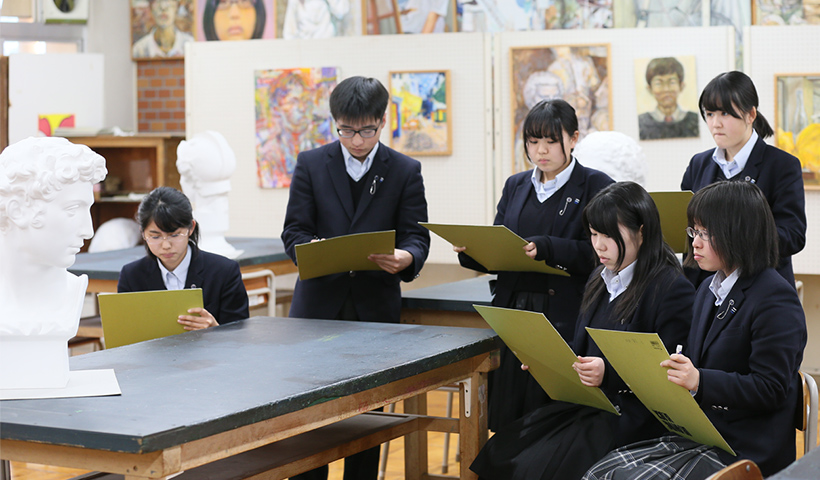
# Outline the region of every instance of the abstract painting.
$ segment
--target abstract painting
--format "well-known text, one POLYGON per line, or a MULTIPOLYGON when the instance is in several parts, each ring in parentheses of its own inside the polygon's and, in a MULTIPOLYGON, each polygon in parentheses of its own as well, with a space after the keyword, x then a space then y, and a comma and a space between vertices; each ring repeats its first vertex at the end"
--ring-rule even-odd
POLYGON ((449 71, 415 71, 411 72, 390 72, 391 147, 408 155, 448 155, 452 153, 452 134, 449 71))
POLYGON ((329 105, 330 94, 337 82, 338 69, 333 67, 268 70, 255 72, 255 96, 257 169, 259 186, 263 188, 289 188, 298 153, 335 141, 329 105))
POLYGON ((75 127, 75 114, 40 114, 38 117, 38 130, 46 136, 55 136, 55 131, 59 128, 71 128, 75 127))
POLYGON ((804 185, 808 188, 820 189, 820 74, 775 75, 775 99, 776 103, 775 122, 776 143, 779 148, 799 158, 803 169, 804 185))
POLYGON ((511 47, 510 56, 511 86, 511 124, 513 139, 513 172, 519 172, 532 168, 526 157, 522 136, 523 122, 529 110, 541 100, 563 99, 575 108, 579 123, 580 140, 589 133, 600 130, 611 130, 611 95, 609 81, 610 63, 609 44, 593 45, 566 45, 546 47, 511 47))

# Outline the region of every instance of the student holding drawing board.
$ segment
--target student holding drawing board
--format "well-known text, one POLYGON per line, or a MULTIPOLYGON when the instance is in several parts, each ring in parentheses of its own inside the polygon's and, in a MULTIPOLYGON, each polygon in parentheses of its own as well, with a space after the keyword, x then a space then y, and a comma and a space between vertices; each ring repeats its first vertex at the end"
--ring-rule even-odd
POLYGON ((692 246, 687 262, 697 262, 702 269, 717 272, 699 287, 694 301, 692 326, 682 354, 673 354, 660 365, 667 368, 668 380, 688 390, 737 456, 673 435, 632 444, 610 453, 586 474, 585 479, 640 478, 652 479, 683 478, 703 478, 740 459, 749 459, 757 464, 764 476, 771 476, 795 460, 795 414, 802 391, 798 372, 807 338, 804 313, 793 286, 774 269, 778 259, 778 239, 774 218, 760 189, 750 182, 719 182, 699 190, 690 202, 687 213, 692 246))
POLYGON ((178 322, 188 330, 195 330, 249 318, 249 303, 238 263, 225 257, 200 250, 197 245, 199 237, 198 225, 193 216, 191 203, 183 193, 171 187, 159 187, 146 196, 140 204, 137 214, 137 219, 145 244, 147 255, 141 259, 126 265, 121 270, 118 283, 118 293, 160 290, 176 290, 186 288, 202 288, 204 308, 194 308, 189 310, 190 315, 179 315, 178 322))
MULTIPOLYGON (((571 155, 579 136, 578 123, 574 108, 564 100, 544 100, 532 108, 524 121, 523 136, 527 158, 534 166, 533 170, 519 173, 508 178, 498 205, 494 224, 503 225, 529 242, 522 252, 537 261, 568 272, 569 277, 530 272, 499 272, 492 305, 541 312, 546 315, 565 339, 571 342, 586 280, 594 267, 592 246, 582 224, 581 215, 584 208, 596 193, 613 182, 606 174, 583 166, 571 155)), ((489 408, 489 427, 495 431, 549 401, 548 397, 529 373, 520 371, 520 363, 509 349, 503 347, 500 368, 490 373, 489 408)), ((455 246, 461 266, 484 272, 489 270, 464 253, 464 247, 455 246)))
POLYGON ((590 338, 585 328, 658 333, 667 347, 673 350, 684 341, 689 331, 694 290, 686 278, 673 251, 663 240, 658 210, 649 194, 638 183, 618 182, 605 188, 589 202, 583 212, 582 223, 589 236, 600 265, 592 274, 585 288, 573 343, 578 359, 572 366, 585 386, 600 387, 620 412, 620 417, 591 407, 556 401, 538 409, 500 430, 486 444, 471 467, 481 478, 530 479, 577 479, 593 464, 616 446, 659 436, 666 430, 632 393, 606 360, 600 350, 590 338))

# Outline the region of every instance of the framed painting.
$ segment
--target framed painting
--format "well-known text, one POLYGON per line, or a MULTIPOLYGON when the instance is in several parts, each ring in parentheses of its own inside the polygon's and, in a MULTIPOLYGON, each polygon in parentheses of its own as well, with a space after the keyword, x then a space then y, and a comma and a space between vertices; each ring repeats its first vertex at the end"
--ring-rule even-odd
POLYGON ((361 5, 356 0, 276 0, 277 30, 277 36, 286 39, 314 39, 358 35, 361 31, 361 5))
POLYGON ((329 104, 330 94, 337 83, 338 69, 333 67, 267 70, 255 72, 255 98, 256 144, 258 185, 263 188, 289 188, 298 153, 332 142, 336 139, 329 104))
POLYGON ((193 0, 131 0, 131 19, 132 59, 137 60, 158 60, 184 57, 184 44, 190 41, 194 41, 194 10, 193 0))
POLYGON ((55 23, 71 23, 86 24, 89 16, 89 0, 47 0, 42 2, 43 16, 46 24, 55 23))
POLYGON ((696 81, 695 56, 680 56, 678 57, 664 57, 635 59, 635 84, 639 131, 639 139, 644 140, 654 140, 676 138, 698 137, 701 117, 698 113, 698 91, 696 81))
POLYGON ((775 76, 775 137, 777 147, 795 156, 800 160, 803 171, 804 186, 808 189, 820 189, 820 73, 813 74, 787 74, 775 76))
POLYGON ((790 25, 813 24, 820 24, 820 1, 816 0, 792 0, 788 1, 776 0, 753 0, 752 21, 752 25, 790 25))
POLYGON ((451 95, 449 71, 422 71, 390 72, 390 115, 391 147, 410 156, 437 155, 450 155, 452 151, 451 95))
POLYGON ((364 12, 362 26, 364 35, 437 33, 457 31, 454 25, 456 14, 456 0, 361 0, 361 7, 364 12))
POLYGON ((196 19, 195 36, 197 41, 216 41, 262 39, 276 39, 276 6, 274 0, 196 0, 196 19))
POLYGON ((613 0, 614 6, 614 28, 653 28, 657 27, 702 26, 703 7, 708 8, 709 3, 698 0, 613 0))
POLYGON ((522 136, 523 122, 530 109, 540 101, 552 99, 563 99, 575 108, 579 123, 579 140, 595 130, 612 130, 611 95, 609 76, 611 69, 609 44, 569 45, 526 47, 513 47, 510 52, 511 92, 512 163, 514 172, 520 172, 530 168, 525 152, 522 136))

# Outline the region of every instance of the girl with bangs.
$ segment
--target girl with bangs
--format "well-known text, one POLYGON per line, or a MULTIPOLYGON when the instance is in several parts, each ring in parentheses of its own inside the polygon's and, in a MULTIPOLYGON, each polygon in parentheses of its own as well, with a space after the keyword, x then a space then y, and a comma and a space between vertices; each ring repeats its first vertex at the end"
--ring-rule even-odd
POLYGON ((778 257, 778 232, 766 199, 759 188, 749 182, 723 182, 708 185, 696 193, 688 205, 688 235, 693 239, 687 262, 700 264, 700 269, 717 272, 699 287, 694 300, 692 326, 687 338, 685 354, 673 354, 660 365, 666 368, 668 380, 688 390, 705 414, 738 456, 671 434, 625 446, 610 453, 587 472, 583 480, 638 478, 646 480, 700 480, 741 459, 749 459, 758 465, 764 477, 770 477, 795 460, 795 415, 802 402, 802 388, 798 371, 807 339, 805 316, 793 285, 774 270, 778 257))
POLYGON ((658 210, 648 193, 638 183, 620 182, 606 187, 583 210, 582 224, 589 237, 599 266, 590 276, 586 286, 574 335, 574 350, 579 356, 573 367, 584 385, 601 388, 620 412, 620 416, 590 407, 556 401, 536 410, 504 428, 489 440, 471 467, 483 479, 579 479, 588 468, 614 448, 637 441, 658 437, 666 430, 630 391, 588 335, 585 327, 636 332, 657 332, 669 351, 683 343, 689 331, 694 290, 684 275, 676 256, 663 239, 658 210))
MULTIPOLYGON (((567 342, 571 343, 586 281, 594 267, 592 247, 581 220, 583 209, 596 193, 614 181, 602 172, 584 167, 571 155, 579 136, 578 123, 574 108, 562 99, 541 101, 532 108, 524 121, 523 138, 527 159, 535 166, 532 170, 514 174, 506 180, 493 224, 505 226, 529 242, 523 252, 535 261, 566 271, 569 277, 530 272, 498 272, 497 282, 490 287, 495 291, 492 305, 544 313, 567 342)), ((501 350, 500 367, 489 374, 489 428, 494 431, 549 402, 549 398, 529 373, 520 370, 520 363, 505 345, 501 350)), ((490 274, 486 268, 464 253, 464 247, 455 246, 461 266, 490 274)))
POLYGON ((235 321, 249 317, 249 305, 247 293, 241 275, 239 264, 235 261, 219 255, 203 251, 198 248, 199 230, 193 215, 191 203, 183 193, 171 187, 159 187, 147 195, 141 202, 135 219, 140 227, 147 255, 141 259, 123 266, 118 279, 118 293, 193 288, 202 288, 204 308, 195 308, 188 310, 189 315, 180 315, 177 321, 187 330, 197 330, 235 321))
MULTIPOLYGON (((700 111, 716 144, 716 148, 694 155, 681 181, 681 189, 695 192, 712 183, 725 180, 750 182, 758 186, 767 200, 773 214, 778 233, 780 261, 775 269, 789 282, 795 284, 791 256, 804 249, 806 238, 806 225, 804 188, 800 161, 795 157, 763 141, 774 133, 771 126, 758 110, 758 96, 752 80, 746 75, 738 71, 721 73, 706 85, 699 99, 700 111)), ((696 287, 712 272, 703 272, 695 264, 690 271, 687 267, 687 275, 696 287)))

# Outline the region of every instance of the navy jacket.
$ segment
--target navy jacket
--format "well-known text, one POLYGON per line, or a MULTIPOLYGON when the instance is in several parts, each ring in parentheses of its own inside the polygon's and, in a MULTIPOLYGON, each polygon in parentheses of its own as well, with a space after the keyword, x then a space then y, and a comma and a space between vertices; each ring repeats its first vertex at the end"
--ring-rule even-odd
MULTIPOLYGON (((696 291, 683 274, 669 266, 649 284, 629 321, 621 323, 614 319, 609 329, 614 330, 635 332, 658 333, 668 352, 674 352, 678 344, 684 345, 689 332, 692 319, 692 305, 696 291)), ((661 436, 667 431, 637 398, 614 370, 584 328, 589 327, 593 312, 583 312, 579 317, 575 333, 574 344, 576 354, 584 356, 590 355, 604 358, 605 372, 601 387, 613 403, 621 409, 621 417, 613 417, 617 423, 615 443, 618 447, 631 443, 661 436)), ((593 275, 599 274, 602 267, 595 271, 593 275)), ((604 295, 608 296, 608 292, 604 291, 604 295)))
MULTIPOLYGON (((806 222, 804 188, 800 161, 795 157, 766 143, 758 137, 743 171, 731 179, 753 182, 761 189, 771 208, 777 228, 779 244, 780 260, 777 270, 786 280, 793 284, 794 278, 791 256, 801 251, 806 244, 806 222)), ((695 192, 723 177, 720 168, 712 159, 714 148, 693 156, 681 182, 681 189, 695 192)), ((700 275, 699 280, 703 279, 706 275, 700 275)), ((701 282, 695 281, 695 287, 701 282)))
MULTIPOLYGON (((569 180, 563 189, 561 202, 553 220, 552 235, 526 238, 536 244, 538 255, 536 260, 545 261, 547 265, 567 271, 570 277, 547 275, 548 287, 546 293, 557 300, 549 303, 547 315, 555 327, 568 342, 572 339, 582 296, 587 279, 596 264, 588 233, 583 228, 582 213, 585 206, 599 191, 614 181, 602 172, 584 167, 577 161, 569 180)), ((519 233, 519 218, 531 189, 531 170, 513 175, 507 179, 498 206, 494 224, 507 226, 513 232, 519 233)), ((499 272, 495 289, 494 306, 509 307, 520 272, 499 272)), ((462 266, 484 272, 489 271, 465 253, 459 253, 459 259, 462 266)))
MULTIPOLYGON (((192 256, 184 288, 202 288, 204 308, 211 313, 220 325, 249 317, 249 304, 246 290, 241 278, 240 268, 237 262, 222 256, 199 250, 196 246, 192 246, 192 256)), ((132 292, 166 290, 156 257, 146 256, 124 266, 119 274, 118 292, 132 292)))
POLYGON ((695 399, 724 438, 739 456, 735 458, 720 450, 719 454, 724 463, 729 464, 739 459, 750 459, 759 466, 764 476, 772 475, 795 460, 795 410, 802 399, 802 390, 798 373, 807 339, 804 313, 793 285, 787 282, 773 269, 766 269, 755 277, 739 279, 719 308, 714 309, 715 297, 709 289, 709 282, 704 282, 698 290, 693 309, 693 322, 687 346, 691 360, 700 372, 700 385, 695 399))
POLYGON ((370 170, 363 178, 364 188, 355 211, 349 178, 346 169, 340 143, 336 142, 299 154, 292 180, 282 236, 287 255, 296 263, 295 246, 309 242, 315 238, 328 238, 352 234, 396 229, 396 248, 410 252, 414 258, 412 264, 399 274, 390 274, 382 270, 339 273, 306 280, 297 280, 290 311, 290 317, 329 319, 336 319, 347 297, 351 295, 359 320, 367 321, 399 323, 401 300, 400 281, 412 281, 419 273, 428 255, 430 239, 428 230, 418 224, 427 221, 427 207, 419 162, 380 143, 370 170))

